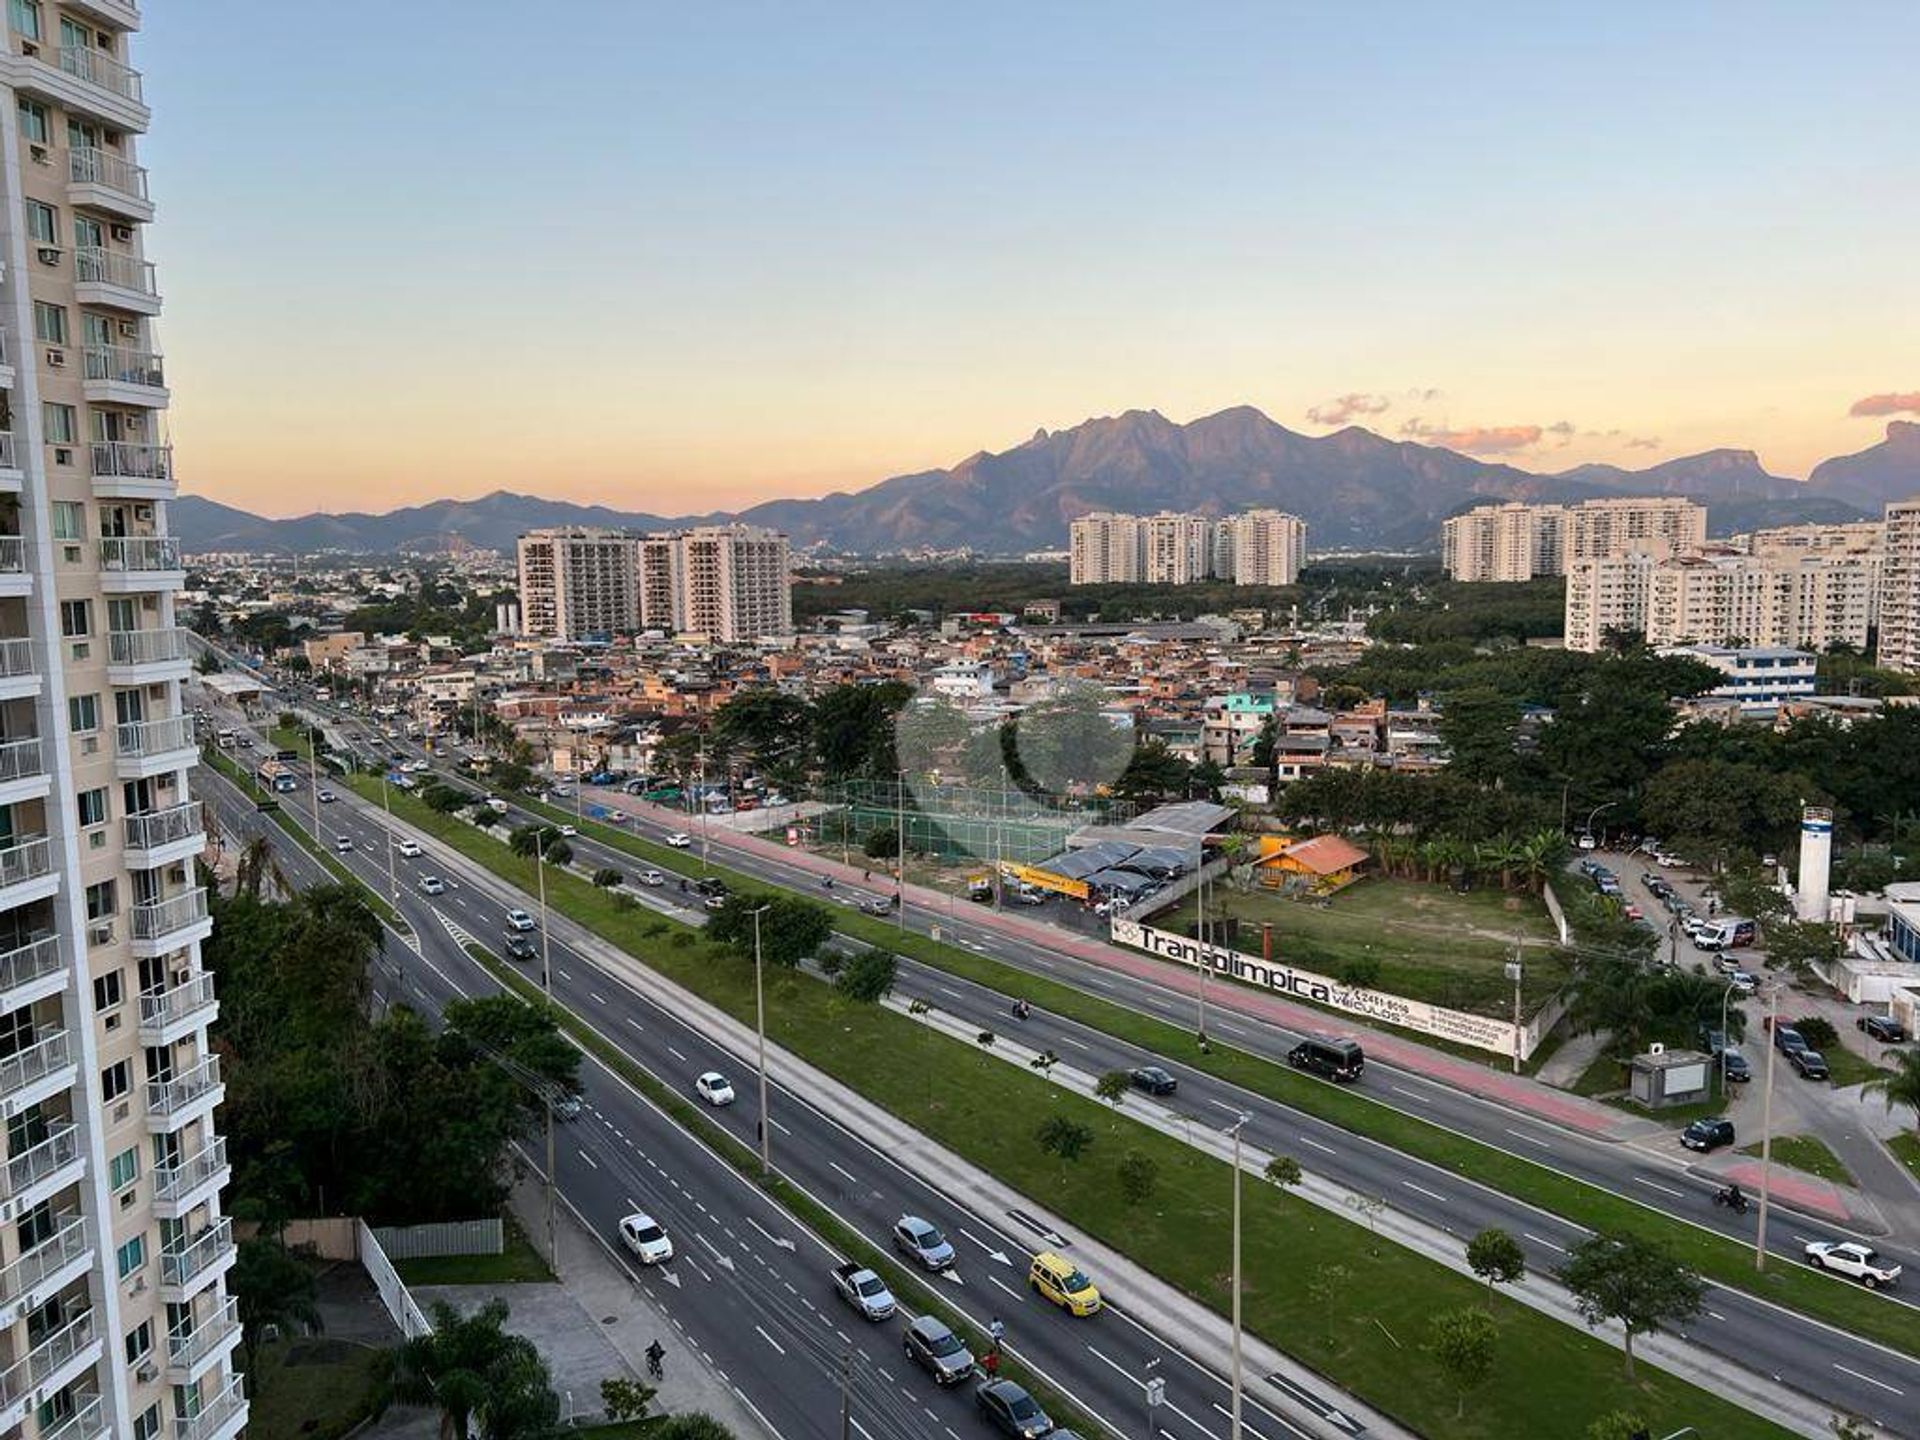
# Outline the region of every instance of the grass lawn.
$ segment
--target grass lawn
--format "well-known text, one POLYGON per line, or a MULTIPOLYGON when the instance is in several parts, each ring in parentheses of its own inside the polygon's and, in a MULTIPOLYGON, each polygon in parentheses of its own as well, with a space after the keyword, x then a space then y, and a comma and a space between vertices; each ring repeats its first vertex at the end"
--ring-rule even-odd
POLYGON ((254 1372, 246 1376, 250 1408, 247 1431, 252 1440, 335 1440, 358 1426, 369 1412, 374 1368, 382 1352, 371 1347, 319 1336, 288 1339, 261 1347, 254 1372))
MULTIPOLYGON (((1023 1192, 1035 1195, 1223 1314, 1227 1308, 1227 1232, 1231 1187, 1228 1167, 1102 1103, 1087 1099, 892 1012, 852 1002, 811 977, 788 972, 769 982, 770 1033, 784 1045, 1023 1192), (1075 1164, 1051 1159, 1033 1140, 1034 1127, 1053 1114, 1088 1126, 1095 1142, 1075 1164), (1131 1206, 1119 1196, 1114 1167, 1130 1149, 1147 1157, 1158 1170, 1155 1194, 1131 1206)), ((1364 1227, 1257 1182, 1246 1187, 1246 1312, 1249 1326, 1422 1433, 1444 1438, 1563 1433, 1565 1421, 1631 1405, 1671 1430, 1686 1422, 1722 1437, 1779 1435, 1777 1428, 1703 1391, 1647 1368, 1636 1386, 1626 1384, 1618 1355, 1584 1332, 1511 1303, 1497 1306, 1501 1381, 1480 1391, 1471 1417, 1456 1420, 1445 1380, 1424 1351, 1432 1315, 1483 1302, 1478 1283, 1391 1245, 1377 1245, 1364 1227), (1337 1307, 1313 1298, 1329 1284, 1343 1295, 1337 1307)), ((631 952, 664 976, 739 1018, 753 1014, 752 967, 678 923, 623 907, 575 876, 549 874, 549 896, 566 914, 631 952)), ((532 865, 471 827, 408 804, 406 814, 516 884, 532 880, 532 865)))
MULTIPOLYGON (((1272 925, 1276 959, 1338 978, 1352 964, 1376 963, 1380 969, 1371 987, 1440 1005, 1505 1018, 1511 1015, 1511 986, 1504 973, 1517 934, 1527 948, 1524 992, 1529 1014, 1565 985, 1570 972, 1542 903, 1532 895, 1485 890, 1456 893, 1444 886, 1397 879, 1368 878, 1334 896, 1326 907, 1262 891, 1219 891, 1209 899, 1208 916, 1232 915, 1240 921, 1238 949, 1259 953, 1262 924, 1272 925)), ((1159 928, 1189 933, 1197 911, 1190 896, 1150 922, 1159 928)))
POLYGON ((1916 1177, 1920 1177, 1920 1136, 1910 1132, 1902 1132, 1887 1141, 1888 1147, 1894 1154, 1916 1177))
POLYGON ((463 1255, 427 1257, 394 1261, 394 1265, 402 1281, 409 1285, 501 1284, 550 1282, 554 1278, 544 1259, 510 1215, 506 1220, 503 1251, 497 1255, 463 1255))
MULTIPOLYGON (((1429 1123, 1350 1088, 1327 1084, 1217 1041, 1208 1054, 1197 1053, 1189 1031, 1087 992, 923 936, 896 930, 891 921, 844 911, 834 919, 838 931, 1008 994, 1024 993, 1033 1003, 1157 1054, 1180 1056, 1185 1063, 1594 1229, 1625 1229, 1660 1241, 1707 1278, 1800 1311, 1910 1354, 1920 1354, 1920 1341, 1902 1308, 1835 1278, 1798 1267, 1755 1272, 1748 1247, 1644 1205, 1429 1123)), ((515 876, 489 858, 506 853, 502 845, 466 847, 465 839, 480 840, 471 826, 436 814, 409 796, 395 811, 524 887, 531 879, 530 866, 515 876)), ((588 819, 585 827, 594 837, 641 860, 676 867, 686 862, 685 854, 588 819)), ((722 866, 712 866, 735 891, 756 894, 787 893, 722 866)), ((378 793, 378 780, 356 777, 363 793, 378 793)), ((721 1133, 694 1129, 713 1146, 721 1133)))
POLYGON ((1873 1065, 1870 1061, 1841 1045, 1830 1046, 1821 1052, 1828 1065, 1831 1085, 1842 1088, 1857 1085, 1890 1073, 1886 1069, 1873 1065))
MULTIPOLYGON (((1774 1138, 1771 1147, 1772 1160, 1834 1183, 1851 1186, 1856 1183, 1850 1173, 1824 1142, 1813 1136, 1788 1135, 1774 1138)), ((1757 1157, 1762 1153, 1761 1143, 1741 1147, 1740 1153, 1757 1157)))

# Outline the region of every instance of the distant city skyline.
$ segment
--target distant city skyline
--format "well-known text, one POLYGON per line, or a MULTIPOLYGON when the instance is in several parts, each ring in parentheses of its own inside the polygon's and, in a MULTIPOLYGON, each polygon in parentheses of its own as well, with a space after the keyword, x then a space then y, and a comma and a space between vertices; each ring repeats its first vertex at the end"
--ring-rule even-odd
POLYGON ((147 144, 166 225, 155 234, 183 489, 265 514, 365 509, 507 489, 675 515, 857 488, 1134 407, 1184 420, 1245 402, 1308 434, 1348 422, 1544 472, 1596 460, 1636 467, 1718 446, 1755 450, 1772 473, 1801 477, 1820 459, 1873 445, 1889 419, 1920 419, 1920 281, 1901 243, 1920 220, 1920 195, 1898 181, 1897 137, 1915 132, 1920 106, 1904 72, 1920 26, 1912 6, 1632 5, 1593 15, 1490 3, 1461 13, 1382 4, 1366 14, 1225 4, 1182 14, 1136 5, 911 15, 858 8, 579 6, 529 65, 525 6, 349 1, 323 9, 209 1, 155 12, 143 37, 160 120, 147 144))

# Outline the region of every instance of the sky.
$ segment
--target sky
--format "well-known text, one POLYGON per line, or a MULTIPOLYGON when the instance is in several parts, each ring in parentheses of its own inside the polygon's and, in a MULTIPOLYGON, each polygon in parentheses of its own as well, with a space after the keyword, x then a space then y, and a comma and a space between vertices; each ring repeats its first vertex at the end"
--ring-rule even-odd
POLYGON ((507 489, 673 515, 854 488, 1135 407, 1183 421, 1243 402, 1310 434, 1350 421, 1546 471, 1594 460, 1639 466, 1718 446, 1755 450, 1771 472, 1791 476, 1880 439, 1887 418, 1920 418, 1920 186, 1913 182, 1920 6, 1898 3, 1353 4, 820 4, 575 0, 565 7, 500 0, 172 0, 148 5, 135 49, 155 118, 141 149, 160 211, 148 245, 160 268, 174 438, 185 490, 271 515, 372 508, 507 489))

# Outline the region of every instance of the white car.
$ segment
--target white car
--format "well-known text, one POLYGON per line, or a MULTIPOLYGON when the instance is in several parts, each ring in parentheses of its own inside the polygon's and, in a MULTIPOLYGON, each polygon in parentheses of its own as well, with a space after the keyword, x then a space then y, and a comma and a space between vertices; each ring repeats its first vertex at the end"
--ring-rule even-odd
POLYGON ((577 830, 575 826, 568 824, 564 824, 559 827, 559 834, 564 837, 573 837, 577 836, 577 830))
POLYGON ((637 878, 641 884, 652 887, 662 886, 667 882, 664 873, 656 869, 648 869, 638 872, 637 878))
POLYGON ((675 1254, 672 1242, 658 1222, 645 1213, 637 1212, 624 1217, 620 1222, 620 1234, 622 1242, 642 1264, 651 1265, 671 1260, 675 1254))
POLYGON ((422 850, 418 843, 410 839, 405 839, 398 842, 396 848, 399 855, 408 858, 416 858, 422 854, 422 850))
POLYGON ((508 928, 514 932, 523 933, 537 930, 537 923, 527 911, 515 908, 508 911, 506 921, 508 928))
POLYGON ((1881 1257, 1869 1246, 1856 1242, 1823 1242, 1810 1242, 1805 1248, 1806 1260, 1813 1267, 1856 1279, 1870 1289, 1895 1285, 1902 1272, 1902 1267, 1881 1257))
POLYGON ((728 1079, 718 1072, 706 1072, 697 1078, 695 1088, 697 1093, 709 1104, 718 1107, 733 1103, 737 1096, 728 1079))
POLYGON ((336 803, 337 797, 334 791, 323 788, 318 793, 317 798, 319 803, 326 804, 336 803))
POLYGON ((436 896, 445 893, 445 884, 441 878, 433 875, 427 875, 422 877, 418 883, 418 888, 423 895, 436 896))
POLYGON ((692 836, 685 832, 673 832, 666 837, 666 842, 670 847, 683 849, 688 848, 692 845, 692 836))
POLYGON ((416 760, 407 763, 403 768, 406 772, 415 774, 424 773, 429 769, 429 763, 424 760, 416 760))
POLYGON ((335 839, 334 846, 337 853, 348 853, 354 849, 354 841, 350 836, 340 835, 335 839))

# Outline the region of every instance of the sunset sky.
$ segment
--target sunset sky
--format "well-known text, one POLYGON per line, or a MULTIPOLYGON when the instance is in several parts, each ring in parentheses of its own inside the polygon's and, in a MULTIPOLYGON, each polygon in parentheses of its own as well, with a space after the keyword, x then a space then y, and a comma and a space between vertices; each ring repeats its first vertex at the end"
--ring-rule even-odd
POLYGON ((1886 4, 1065 5, 849 6, 582 0, 563 8, 493 0, 176 0, 149 6, 136 54, 156 116, 149 140, 174 437, 186 490, 270 514, 372 508, 505 488, 673 514, 859 486, 1136 406, 1182 420, 1244 402, 1311 434, 1343 419, 1547 470, 1596 459, 1640 465, 1720 445, 1754 449, 1777 475, 1874 443, 1890 416, 1920 417, 1920 186, 1914 183, 1920 5, 1886 4))

